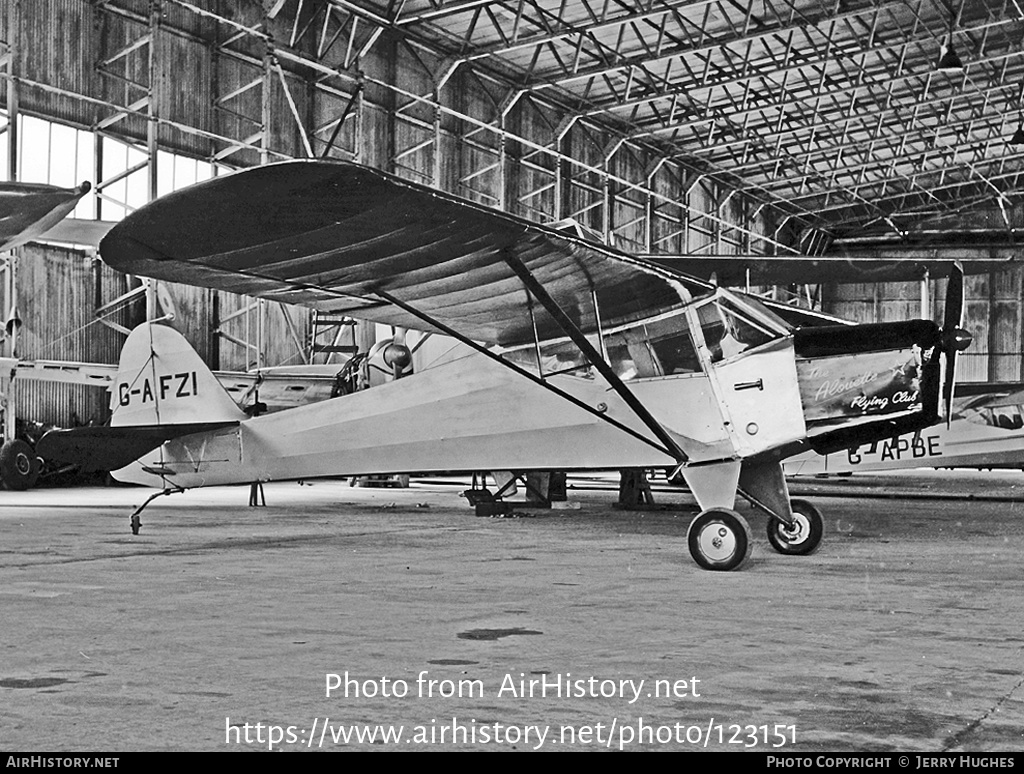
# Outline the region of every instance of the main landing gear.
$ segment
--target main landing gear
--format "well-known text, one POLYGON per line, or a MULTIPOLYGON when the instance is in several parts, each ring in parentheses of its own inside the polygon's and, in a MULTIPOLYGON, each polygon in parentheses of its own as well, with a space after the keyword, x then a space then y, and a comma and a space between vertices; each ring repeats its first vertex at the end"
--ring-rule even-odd
MULTIPOLYGON (((690 553, 699 566, 707 570, 728 571, 739 569, 749 558, 752 546, 751 533, 746 519, 734 510, 715 506, 702 512, 690 524, 687 537, 690 553)), ((787 526, 778 516, 770 515, 767 526, 768 540, 777 552, 787 555, 809 555, 818 548, 823 536, 823 521, 820 512, 809 502, 799 499, 792 499, 793 523, 787 526)))
POLYGON ((809 555, 819 547, 823 534, 823 519, 817 508, 808 501, 794 498, 791 502, 794 522, 790 527, 777 518, 770 517, 767 526, 767 538, 777 552, 787 555, 809 555))
POLYGON ((750 530, 746 520, 738 512, 725 508, 716 507, 703 511, 690 524, 687 539, 691 555, 698 565, 708 570, 728 571, 740 568, 750 556, 752 545, 750 530))

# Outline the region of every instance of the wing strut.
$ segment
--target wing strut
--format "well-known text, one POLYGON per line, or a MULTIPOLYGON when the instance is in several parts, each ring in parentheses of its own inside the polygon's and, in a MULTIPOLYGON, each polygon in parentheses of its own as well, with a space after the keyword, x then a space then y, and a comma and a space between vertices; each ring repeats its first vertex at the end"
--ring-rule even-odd
POLYGON ((375 295, 434 327, 511 370, 556 394, 573 404, 667 455, 685 462, 686 456, 681 450, 672 451, 679 448, 674 443, 662 445, 612 418, 602 412, 526 370, 509 361, 477 342, 395 297, 386 291, 378 289, 373 291, 375 295))
POLYGON ((665 429, 650 413, 622 381, 601 354, 593 346, 582 332, 547 292, 522 261, 507 248, 503 253, 503 258, 510 268, 517 274, 528 290, 537 299, 563 331, 567 335, 636 415, 656 436, 680 464, 687 461, 688 456, 665 429))

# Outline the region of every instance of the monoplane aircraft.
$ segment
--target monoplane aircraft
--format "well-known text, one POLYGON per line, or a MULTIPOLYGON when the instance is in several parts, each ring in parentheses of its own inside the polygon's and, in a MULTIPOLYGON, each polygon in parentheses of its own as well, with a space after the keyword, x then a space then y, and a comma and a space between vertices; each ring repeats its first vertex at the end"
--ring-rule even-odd
MULTIPOLYGON (((962 278, 951 279, 944 326, 924 320, 852 326, 795 327, 758 301, 557 229, 552 229, 357 165, 339 162, 299 161, 263 166, 205 182, 161 198, 130 215, 104 238, 99 250, 106 263, 123 272, 298 304, 396 327, 449 335, 463 345, 431 366, 373 389, 266 415, 248 416, 229 397, 182 338, 165 326, 145 324, 127 339, 113 393, 111 427, 58 431, 46 437, 45 457, 103 455, 124 465, 114 476, 169 491, 198 486, 341 475, 442 471, 664 468, 682 475, 702 508, 687 533, 690 552, 700 566, 714 570, 735 570, 749 557, 751 541, 747 521, 733 509, 737 493, 768 515, 768 540, 782 554, 809 554, 821 542, 822 517, 810 503, 790 501, 781 460, 806 450, 831 451, 927 427, 938 420, 943 395, 952 395, 955 354, 970 338, 961 328, 962 278)), ((396 344, 389 361, 401 362, 407 354, 396 344)))

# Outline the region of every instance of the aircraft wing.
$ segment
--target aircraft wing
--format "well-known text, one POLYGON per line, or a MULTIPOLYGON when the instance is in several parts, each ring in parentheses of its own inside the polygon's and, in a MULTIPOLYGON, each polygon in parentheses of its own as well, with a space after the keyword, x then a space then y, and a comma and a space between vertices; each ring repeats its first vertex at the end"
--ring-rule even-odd
MULTIPOLYGON (((719 284, 726 286, 837 283, 862 283, 920 281, 924 276, 945 277, 955 259, 938 257, 933 250, 905 250, 905 257, 872 257, 861 254, 822 256, 771 256, 737 255, 701 256, 653 254, 638 257, 667 268, 684 267, 689 274, 702 278, 714 276, 719 284)), ((984 260, 974 259, 959 260, 967 274, 978 274, 1018 267, 1021 263, 1013 258, 993 258, 984 260)))
POLYGON ((510 346, 533 342, 535 328, 541 341, 564 335, 554 320, 524 290, 523 266, 585 334, 595 331, 594 296, 604 328, 649 318, 676 308, 713 289, 709 284, 565 233, 447 195, 369 168, 344 162, 296 161, 262 166, 207 181, 163 197, 131 214, 108 233, 99 246, 103 260, 123 272, 286 302, 392 325, 423 330, 439 330, 390 300, 394 299, 477 342, 510 346))
POLYGON ((72 212, 79 201, 92 187, 86 182, 76 188, 69 189, 48 185, 6 182, 0 184, 0 251, 10 250, 42 235, 72 212))

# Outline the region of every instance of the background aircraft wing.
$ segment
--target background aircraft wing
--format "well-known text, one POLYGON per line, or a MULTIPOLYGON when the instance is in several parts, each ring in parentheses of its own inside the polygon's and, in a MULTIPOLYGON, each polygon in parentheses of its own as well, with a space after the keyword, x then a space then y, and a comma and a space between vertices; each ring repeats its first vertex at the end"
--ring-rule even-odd
POLYGON ((86 182, 76 188, 69 189, 48 185, 6 182, 0 184, 0 251, 10 250, 42 235, 73 211, 78 202, 92 187, 86 182))
POLYGON ((298 304, 387 324, 423 330, 434 328, 377 295, 380 290, 475 341, 510 346, 532 342, 534 324, 541 340, 564 335, 553 319, 532 300, 508 260, 520 261, 583 332, 595 331, 594 294, 604 327, 653 317, 712 290, 710 285, 588 241, 361 166, 341 162, 299 161, 262 166, 207 181, 163 197, 135 212, 110 231, 99 246, 103 260, 123 272, 298 304))
POLYGON ((822 256, 759 256, 737 255, 701 256, 673 255, 640 255, 640 259, 669 268, 684 267, 687 273, 702 278, 714 276, 719 284, 728 286, 839 283, 861 283, 918 281, 927 276, 938 278, 947 276, 953 263, 959 261, 968 275, 1006 270, 1020 265, 1020 261, 1010 257, 985 260, 953 258, 943 258, 934 250, 908 250, 902 258, 869 256, 861 254, 822 256))

